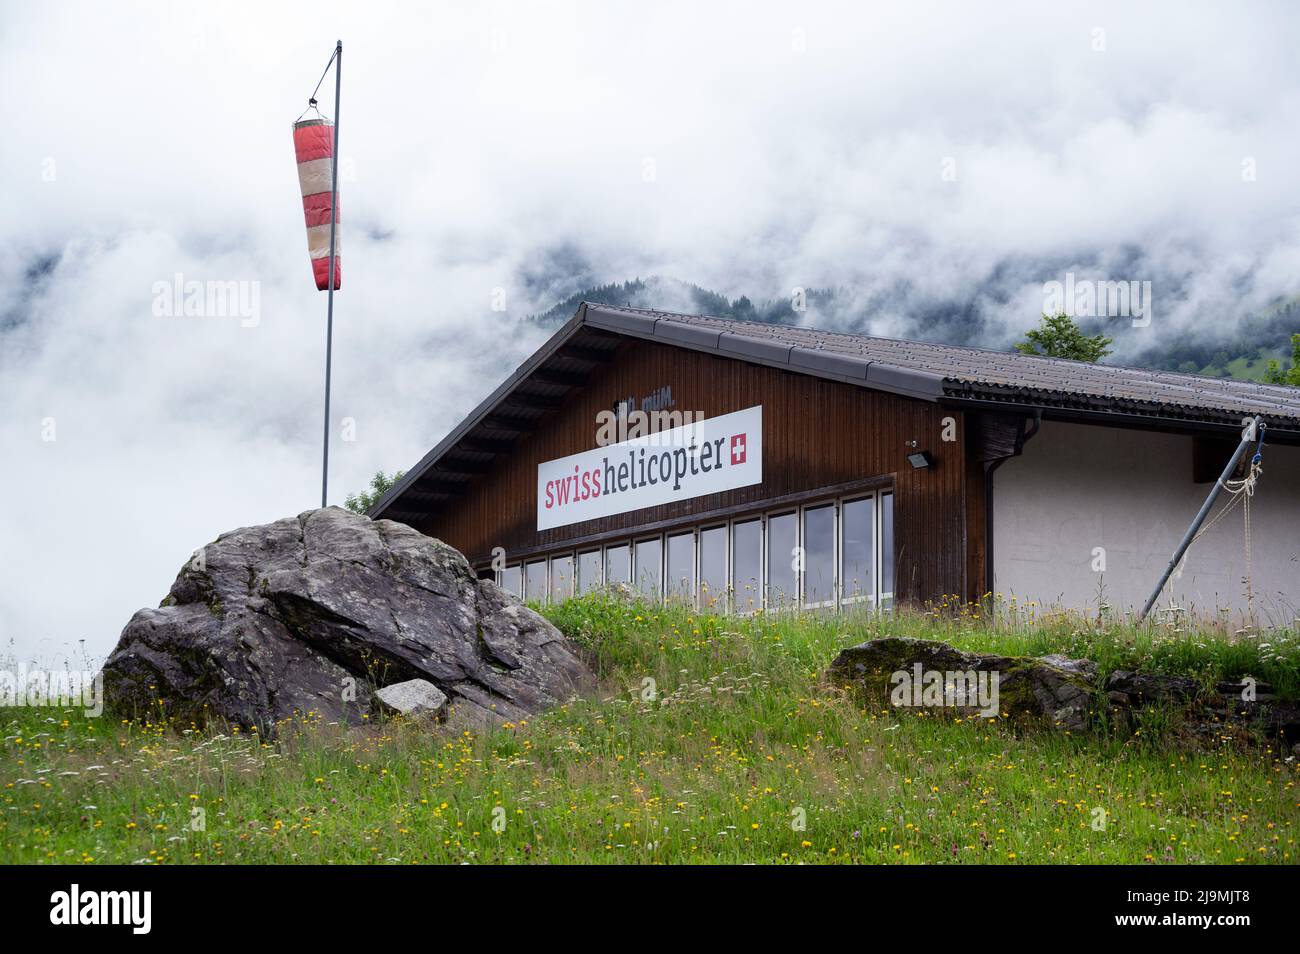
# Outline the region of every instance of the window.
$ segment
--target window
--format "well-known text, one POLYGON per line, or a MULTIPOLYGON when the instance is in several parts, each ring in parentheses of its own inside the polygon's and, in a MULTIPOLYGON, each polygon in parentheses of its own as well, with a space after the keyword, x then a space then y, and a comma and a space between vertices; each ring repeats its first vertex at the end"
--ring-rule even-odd
POLYGON ((667 540, 667 566, 665 580, 665 595, 671 601, 689 603, 693 602, 695 587, 695 536, 693 531, 669 536, 667 540))
POLYGON ((551 557, 550 563, 550 596, 553 601, 560 601, 573 596, 573 557, 569 555, 551 557))
POLYGON ((518 597, 522 597, 522 567, 518 564, 504 568, 499 574, 498 585, 508 592, 518 597))
POLYGON ((726 611, 728 604, 727 526, 718 526, 699 531, 699 606, 701 610, 726 611))
POLYGON ((598 589, 603 585, 602 572, 602 556, 601 551, 595 550, 579 554, 577 568, 577 590, 578 596, 598 589))
POLYGON ((525 599, 544 603, 548 597, 547 572, 547 564, 545 560, 527 563, 525 574, 525 599))
POLYGON ((893 528, 893 493, 886 493, 881 496, 881 578, 880 589, 882 600, 892 598, 894 587, 894 551, 893 528))
POLYGON ((835 554, 836 508, 832 503, 803 509, 804 578, 803 583, 803 603, 807 606, 835 605, 835 554))
POLYGON ((827 500, 761 516, 745 516, 728 523, 703 524, 637 540, 611 542, 603 548, 552 555, 507 567, 494 575, 502 587, 531 601, 561 600, 595 591, 603 585, 626 584, 648 601, 666 600, 713 612, 752 613, 764 608, 774 611, 799 608, 882 607, 892 602, 894 584, 893 493, 885 490, 837 500, 827 500))
POLYGON ((796 552, 798 545, 798 517, 794 512, 768 517, 767 523, 766 606, 770 609, 789 607, 798 603, 798 579, 794 568, 796 552))
POLYGON ((762 606, 762 551, 763 539, 762 522, 759 518, 733 523, 731 528, 732 544, 732 591, 734 612, 750 614, 762 606))
POLYGON ((845 502, 842 507, 841 554, 841 591, 843 604, 874 600, 875 586, 874 574, 875 556, 875 508, 876 502, 874 498, 864 498, 845 502))
POLYGON ((620 545, 607 547, 605 553, 605 579, 608 584, 627 583, 631 582, 631 552, 629 544, 620 545))
POLYGON ((635 587, 641 593, 650 598, 656 599, 661 595, 662 551, 662 542, 659 537, 636 542, 634 552, 635 587))

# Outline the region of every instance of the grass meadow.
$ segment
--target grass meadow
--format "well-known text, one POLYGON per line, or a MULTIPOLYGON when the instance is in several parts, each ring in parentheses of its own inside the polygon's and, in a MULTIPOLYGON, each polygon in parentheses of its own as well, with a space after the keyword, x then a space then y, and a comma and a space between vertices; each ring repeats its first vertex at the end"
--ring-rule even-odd
POLYGON ((1085 735, 1017 730, 1004 722, 867 708, 821 677, 837 650, 880 634, 941 638, 963 648, 1004 653, 1088 655, 1102 666, 1190 674, 1206 683, 1250 674, 1292 697, 1300 693, 1300 638, 1294 630, 1252 638, 1211 627, 1135 627, 1064 616, 1029 617, 977 607, 941 607, 930 613, 851 617, 782 616, 733 618, 593 596, 543 609, 582 648, 602 680, 600 693, 519 723, 476 734, 395 720, 348 729, 304 715, 271 742, 238 730, 131 723, 50 708, 0 708, 0 863, 767 863, 776 864, 1295 863, 1300 804, 1296 758, 1266 740, 1224 736, 1210 748, 1183 745, 1174 714, 1153 712, 1136 735, 1099 730, 1085 735))

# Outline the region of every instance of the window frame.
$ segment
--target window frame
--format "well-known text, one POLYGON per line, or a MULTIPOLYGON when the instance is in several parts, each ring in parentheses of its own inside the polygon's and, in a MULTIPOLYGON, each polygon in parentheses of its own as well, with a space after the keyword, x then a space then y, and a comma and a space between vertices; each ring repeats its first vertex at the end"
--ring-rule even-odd
POLYGON ((627 553, 628 579, 624 581, 615 581, 619 584, 626 585, 630 587, 634 585, 633 561, 634 557, 633 543, 629 538, 620 542, 607 544, 601 547, 602 561, 602 578, 605 582, 605 585, 609 585, 609 550, 626 549, 627 553))
POLYGON ((666 556, 666 549, 664 543, 664 535, 661 533, 632 538, 631 561, 631 569, 632 585, 635 592, 648 597, 641 585, 639 580, 640 562, 637 556, 637 545, 654 541, 658 541, 659 560, 657 593, 653 594, 658 602, 663 602, 665 593, 664 580, 664 563, 666 556))
MULTIPOLYGON (((890 488, 876 492, 877 504, 875 509, 876 519, 875 531, 877 556, 877 568, 874 582, 873 593, 876 599, 876 606, 882 610, 892 609, 894 602, 894 591, 893 587, 887 592, 883 590, 884 524, 884 512, 886 497, 890 511, 890 521, 891 537, 894 529, 893 512, 894 489, 890 488)), ((891 569, 891 577, 897 577, 897 568, 894 562, 894 553, 889 554, 891 569)), ((890 581, 896 587, 896 578, 890 581)))
POLYGON ((662 580, 662 596, 665 603, 669 602, 671 588, 669 584, 668 568, 669 564, 669 544, 671 540, 690 536, 692 549, 689 587, 684 598, 673 597, 673 601, 676 605, 694 608, 698 605, 698 562, 699 558, 698 543, 698 528, 692 527, 672 532, 667 532, 663 535, 662 554, 663 567, 662 580))
POLYGON ((555 580, 552 570, 554 561, 568 558, 570 562, 569 582, 567 595, 561 596, 559 600, 570 599, 575 596, 577 571, 576 554, 574 550, 562 550, 547 556, 548 583, 547 590, 548 595, 547 602, 555 602, 554 593, 555 580))
POLYGON ((499 587, 522 600, 524 588, 524 562, 518 562, 513 564, 508 564, 496 572, 496 577, 495 581, 499 587), (505 573, 516 568, 519 570, 519 587, 518 592, 508 589, 503 582, 505 573))
POLYGON ((715 610, 720 605, 725 613, 729 606, 731 590, 735 587, 732 575, 731 554, 732 544, 730 522, 713 522, 696 528, 696 551, 695 602, 696 608, 702 611, 706 610, 701 589, 702 584, 703 550, 702 541, 704 533, 721 530, 723 534, 723 574, 724 578, 721 593, 716 595, 714 606, 707 609, 715 610))
POLYGON ((728 534, 728 583, 730 611, 736 615, 751 616, 763 611, 766 588, 766 522, 763 514, 759 513, 731 519, 727 522, 728 534), (734 540, 735 526, 753 523, 758 524, 759 540, 758 575, 753 609, 740 609, 740 594, 735 577, 735 551, 734 540))
POLYGON ((838 604, 842 607, 852 607, 865 603, 872 607, 876 606, 879 593, 881 535, 880 530, 879 493, 872 492, 842 498, 837 530, 839 541, 839 552, 837 556, 837 572, 840 590, 838 604), (871 539, 869 550, 872 562, 871 573, 871 587, 869 593, 850 596, 845 593, 843 553, 844 528, 843 511, 847 505, 870 500, 872 518, 871 539))
POLYGON ((524 572, 523 597, 526 603, 530 598, 543 603, 549 602, 550 586, 550 556, 542 556, 535 559, 523 561, 524 572), (536 566, 539 562, 543 568, 543 592, 540 599, 531 593, 528 583, 528 566, 536 566))
POLYGON ((801 506, 798 514, 799 534, 802 559, 802 567, 797 578, 798 604, 801 609, 812 609, 833 608, 837 605, 840 586, 839 548, 841 527, 841 514, 840 499, 827 500, 801 506), (821 510, 830 508, 833 521, 832 527, 831 560, 831 595, 829 599, 811 603, 807 596, 808 558, 806 527, 806 513, 811 510, 821 510))
POLYGON ((764 513, 764 557, 762 570, 764 578, 763 599, 764 610, 768 612, 778 612, 800 608, 800 597, 802 570, 795 573, 794 594, 785 594, 789 601, 778 606, 772 606, 769 597, 771 588, 769 578, 771 534, 771 520, 787 516, 793 517, 795 530, 794 548, 802 548, 802 524, 800 507, 778 509, 764 513))
POLYGON ((603 547, 576 551, 574 556, 573 589, 575 596, 584 595, 592 590, 587 590, 582 580, 583 575, 581 565, 581 561, 584 556, 596 555, 598 568, 598 581, 593 589, 599 590, 605 586, 605 560, 603 547))

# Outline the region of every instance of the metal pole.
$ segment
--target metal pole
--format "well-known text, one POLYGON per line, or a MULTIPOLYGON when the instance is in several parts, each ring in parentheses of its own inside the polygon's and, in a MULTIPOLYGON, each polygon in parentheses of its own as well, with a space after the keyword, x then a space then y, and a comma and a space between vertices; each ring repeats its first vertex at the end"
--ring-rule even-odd
POLYGON ((330 422, 330 402, 333 304, 335 287, 336 249, 336 231, 338 210, 339 120, 340 106, 342 43, 338 39, 335 54, 336 91, 334 105, 334 129, 332 155, 331 218, 327 318, 327 345, 326 349, 322 487, 321 508, 327 507, 328 469, 330 422))
POLYGON ((1225 482, 1234 471, 1246 450, 1256 438, 1261 424, 1261 417, 1255 416, 1250 427, 1244 430, 1242 440, 1211 490, 1206 500, 1182 539, 1169 564, 1138 618, 1138 622, 1142 622, 1150 612, 1172 574, 1208 515, 1225 482))

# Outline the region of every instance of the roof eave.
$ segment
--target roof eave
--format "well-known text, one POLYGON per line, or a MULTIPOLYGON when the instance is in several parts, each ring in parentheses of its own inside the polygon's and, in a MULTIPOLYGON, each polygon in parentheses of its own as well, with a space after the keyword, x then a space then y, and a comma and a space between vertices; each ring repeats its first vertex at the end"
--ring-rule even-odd
POLYGON ((571 318, 497 388, 477 406, 441 441, 433 448, 374 504, 367 513, 373 519, 380 519, 391 504, 433 467, 443 455, 500 406, 522 380, 529 376, 579 331, 584 323, 586 303, 583 303, 571 318))
MULTIPOLYGON (((955 409, 988 410, 1029 415, 1040 412, 1045 419, 1113 426, 1187 432, 1197 432, 1219 436, 1228 436, 1241 431, 1241 415, 1228 411, 1217 413, 1206 411, 1181 415, 1170 414, 1168 409, 1152 405, 1143 407, 1136 402, 1086 402, 1081 399, 1066 401, 1052 401, 1005 389, 998 394, 962 393, 951 392, 942 399, 941 404, 955 409)), ((1267 426, 1266 437, 1267 442, 1300 446, 1300 428, 1293 423, 1262 415, 1267 426)))
POLYGON ((782 344, 768 339, 703 328, 673 319, 625 312, 585 302, 586 322, 594 327, 631 337, 653 341, 811 376, 854 384, 931 402, 938 401, 944 394, 945 378, 941 375, 843 354, 782 344))

